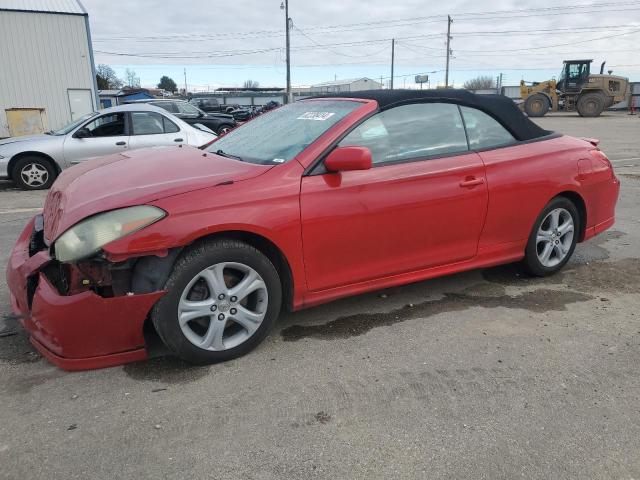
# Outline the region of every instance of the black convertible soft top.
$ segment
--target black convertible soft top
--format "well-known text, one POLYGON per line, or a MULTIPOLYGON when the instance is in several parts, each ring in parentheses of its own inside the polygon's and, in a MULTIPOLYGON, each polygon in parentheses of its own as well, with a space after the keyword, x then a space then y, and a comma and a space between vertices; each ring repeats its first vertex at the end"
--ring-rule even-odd
POLYGON ((510 98, 498 94, 478 95, 465 90, 457 89, 420 90, 398 89, 400 90, 368 90, 352 92, 343 92, 312 97, 313 98, 351 98, 376 100, 381 110, 408 103, 427 102, 440 102, 453 103, 479 109, 492 116, 513 134, 515 138, 521 141, 531 140, 551 134, 552 132, 542 129, 528 118, 515 104, 510 98))

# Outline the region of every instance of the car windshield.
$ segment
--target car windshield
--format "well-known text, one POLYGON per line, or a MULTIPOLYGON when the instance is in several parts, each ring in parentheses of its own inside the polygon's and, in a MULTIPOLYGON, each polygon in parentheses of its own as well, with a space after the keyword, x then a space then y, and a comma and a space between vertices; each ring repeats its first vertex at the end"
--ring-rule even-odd
POLYGON ((211 152, 217 152, 252 163, 263 164, 283 163, 292 159, 331 127, 347 115, 361 106, 361 102, 344 100, 313 100, 298 102, 281 107, 253 119, 246 125, 230 132, 210 145, 207 150, 211 152))
POLYGON ((85 115, 62 128, 56 131, 52 132, 53 135, 65 135, 69 133, 73 130, 78 126, 87 120, 97 115, 97 112, 93 112, 85 115))

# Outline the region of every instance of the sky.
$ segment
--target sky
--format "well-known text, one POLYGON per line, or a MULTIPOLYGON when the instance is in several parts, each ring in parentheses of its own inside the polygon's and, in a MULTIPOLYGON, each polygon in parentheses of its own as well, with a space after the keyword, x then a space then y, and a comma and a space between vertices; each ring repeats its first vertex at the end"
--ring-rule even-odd
MULTIPOLYGON (((391 39, 396 38, 394 84, 396 88, 416 88, 415 74, 428 74, 431 88, 445 83, 447 14, 452 17, 451 34, 450 84, 461 86, 465 80, 481 75, 495 77, 503 73, 503 85, 517 85, 521 80, 540 81, 559 75, 563 59, 593 58, 592 71, 599 71, 601 61, 607 60, 606 70, 640 81, 640 0, 603 0, 598 3, 572 0, 525 2, 502 0, 436 2, 427 0, 324 0, 320 1, 290 0, 292 86, 302 86, 337 79, 368 77, 388 84, 391 70, 391 39)), ((182 88, 186 81, 189 91, 205 91, 223 87, 238 87, 251 78, 264 87, 285 85, 285 15, 280 0, 238 0, 223 2, 196 0, 167 1, 151 0, 122 1, 82 0, 89 15, 96 63, 109 64, 122 78, 127 67, 134 70, 145 87, 154 87, 162 75, 169 75, 182 88)))

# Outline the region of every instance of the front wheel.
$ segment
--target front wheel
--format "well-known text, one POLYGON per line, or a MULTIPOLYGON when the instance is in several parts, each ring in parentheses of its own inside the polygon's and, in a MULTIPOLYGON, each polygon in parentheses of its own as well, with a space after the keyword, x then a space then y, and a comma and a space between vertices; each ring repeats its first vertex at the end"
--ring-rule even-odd
POLYGON ((545 208, 536 220, 528 241, 525 251, 524 265, 528 272, 536 276, 546 276, 551 275, 563 268, 570 258, 575 248, 580 228, 580 218, 574 203, 564 197, 555 197, 545 208))
POLYGON ((53 183, 57 175, 57 171, 50 161, 39 156, 26 156, 17 160, 12 170, 12 179, 17 186, 25 190, 39 190, 49 188, 53 183))
POLYGON ((233 126, 228 124, 223 124, 225 125, 221 125, 218 129, 218 135, 223 135, 227 133, 233 129, 234 128, 233 126))
POLYGON ((542 117, 548 112, 550 108, 550 104, 549 100, 545 95, 538 93, 533 94, 526 99, 524 106, 525 111, 529 117, 542 117))
POLYGON ((161 339, 174 354, 185 361, 198 364, 214 363, 242 356, 254 348, 264 339, 280 312, 282 293, 278 272, 268 258, 252 246, 236 240, 215 240, 201 243, 189 248, 178 260, 165 285, 166 294, 153 308, 151 318, 161 339))

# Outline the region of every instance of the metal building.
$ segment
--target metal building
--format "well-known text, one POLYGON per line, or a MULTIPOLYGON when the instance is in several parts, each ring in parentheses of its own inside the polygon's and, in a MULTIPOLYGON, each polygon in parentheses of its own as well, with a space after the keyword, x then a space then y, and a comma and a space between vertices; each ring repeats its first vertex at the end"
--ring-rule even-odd
POLYGON ((0 138, 44 132, 57 129, 96 109, 98 105, 98 96, 88 14, 78 0, 0 0, 0 138))
POLYGON ((331 93, 355 91, 374 89, 382 89, 382 84, 366 77, 338 80, 316 84, 311 86, 310 91, 312 93, 331 93))

